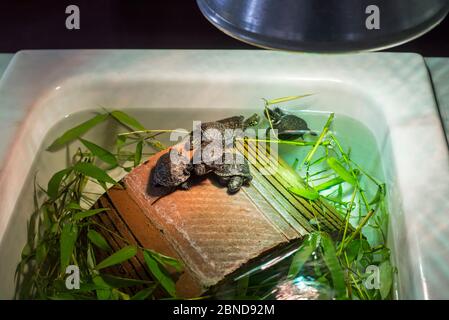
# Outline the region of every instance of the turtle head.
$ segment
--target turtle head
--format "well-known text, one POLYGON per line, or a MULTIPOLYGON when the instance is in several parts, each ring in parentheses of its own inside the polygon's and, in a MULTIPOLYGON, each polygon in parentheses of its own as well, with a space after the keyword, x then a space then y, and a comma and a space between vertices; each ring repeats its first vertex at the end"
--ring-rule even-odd
POLYGON ((239 176, 234 176, 230 178, 227 185, 228 193, 230 194, 234 194, 238 192, 241 188, 243 184, 243 177, 239 176))
POLYGON ((273 109, 266 108, 264 114, 266 118, 271 120, 271 122, 278 122, 284 114, 284 113, 280 108, 276 107, 276 108, 272 110, 273 109))
POLYGON ((243 124, 245 129, 246 128, 256 126, 259 124, 260 120, 260 116, 256 113, 254 113, 254 114, 246 119, 243 124))

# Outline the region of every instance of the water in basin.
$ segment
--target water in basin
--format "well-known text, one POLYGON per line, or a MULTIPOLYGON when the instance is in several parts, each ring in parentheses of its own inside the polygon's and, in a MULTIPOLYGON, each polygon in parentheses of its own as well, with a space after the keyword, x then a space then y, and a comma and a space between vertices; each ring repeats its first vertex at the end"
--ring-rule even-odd
MULTIPOLYGON (((70 115, 51 128, 35 158, 33 166, 28 175, 28 181, 21 193, 20 201, 16 206, 13 218, 10 222, 2 249, 0 248, 1 261, 7 261, 2 266, 1 278, 2 282, 0 297, 11 297, 14 291, 14 271, 19 260, 21 250, 26 241, 27 223, 33 209, 34 177, 39 185, 45 186, 49 178, 57 171, 66 167, 71 160, 70 155, 80 146, 77 142, 72 144, 67 148, 52 153, 44 150, 58 136, 68 129, 92 117, 93 112, 85 111, 70 115)), ((337 114, 331 129, 341 142, 344 149, 350 151, 351 159, 380 181, 384 181, 383 169, 381 159, 376 140, 370 130, 360 122, 347 116, 337 114)), ((173 129, 182 128, 188 130, 192 130, 192 120, 210 121, 240 114, 247 116, 258 110, 238 109, 214 109, 210 110, 190 108, 169 109, 157 108, 151 110, 145 109, 126 109, 127 113, 132 115, 142 123, 145 127, 153 129, 173 129)), ((106 122, 96 127, 85 135, 86 138, 106 148, 113 146, 116 134, 120 131, 119 126, 110 122, 106 122)), ((307 111, 296 113, 309 123, 309 127, 316 132, 320 132, 330 113, 307 111)), ((295 163, 296 159, 303 159, 306 155, 310 148, 300 148, 293 146, 279 145, 279 155, 291 165, 295 163)), ((160 137, 160 141, 167 145, 173 144, 166 133, 160 137)), ((370 199, 378 191, 374 188, 367 188, 366 192, 370 199)), ((315 156, 320 158, 320 152, 315 156)))

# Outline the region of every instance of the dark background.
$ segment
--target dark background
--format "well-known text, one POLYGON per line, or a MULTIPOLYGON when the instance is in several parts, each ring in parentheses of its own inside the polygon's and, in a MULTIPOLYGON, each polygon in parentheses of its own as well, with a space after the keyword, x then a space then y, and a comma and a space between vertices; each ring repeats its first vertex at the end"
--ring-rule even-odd
MULTIPOLYGON (((124 49, 128 48, 143 49, 159 48, 210 49, 251 49, 252 47, 233 39, 219 31, 203 17, 194 0, 73 0, 69 1, 61 0, 0 0, 0 52, 14 52, 24 49, 124 49), (81 18, 81 30, 67 30, 65 26, 65 9, 70 3, 80 6, 81 18)), ((420 53, 425 56, 449 56, 449 17, 441 25, 424 36, 410 43, 388 50, 420 53)))

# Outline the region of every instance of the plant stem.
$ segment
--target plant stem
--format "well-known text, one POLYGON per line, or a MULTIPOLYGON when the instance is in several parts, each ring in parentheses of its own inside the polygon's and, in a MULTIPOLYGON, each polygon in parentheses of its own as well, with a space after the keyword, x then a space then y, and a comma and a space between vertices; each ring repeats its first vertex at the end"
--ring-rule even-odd
MULTIPOLYGON (((262 142, 269 143, 284 144, 288 145, 305 146, 314 146, 315 142, 298 141, 278 140, 263 139, 247 138, 236 138, 236 140, 248 142, 262 142)), ((322 146, 326 146, 330 144, 328 141, 325 141, 320 144, 322 146)))
POLYGON ((172 132, 184 133, 188 134, 189 132, 190 131, 180 130, 162 129, 159 130, 155 129, 153 130, 141 130, 129 132, 118 134, 118 136, 124 136, 140 134, 153 133, 174 133, 172 132))
MULTIPOLYGON (((346 237, 348 228, 349 227, 350 213, 351 213, 353 204, 355 200, 355 197, 357 193, 357 187, 355 187, 353 192, 350 203, 349 207, 347 209, 345 220, 346 222, 344 231, 341 243, 340 248, 337 254, 338 257, 342 252, 344 246, 343 245, 345 242, 346 237)), ((358 231, 356 229, 356 231, 354 233, 358 231)))
POLYGON ((373 216, 375 212, 374 210, 370 210, 367 215, 363 218, 362 222, 360 223, 356 229, 351 235, 346 242, 348 243, 352 241, 361 231, 363 227, 367 224, 371 217, 373 216))
POLYGON ((329 131, 330 125, 332 124, 334 117, 334 113, 331 113, 319 137, 315 143, 313 148, 312 149, 308 154, 304 160, 302 165, 300 166, 301 168, 303 164, 307 164, 309 163, 316 152, 318 148, 318 147, 329 131))

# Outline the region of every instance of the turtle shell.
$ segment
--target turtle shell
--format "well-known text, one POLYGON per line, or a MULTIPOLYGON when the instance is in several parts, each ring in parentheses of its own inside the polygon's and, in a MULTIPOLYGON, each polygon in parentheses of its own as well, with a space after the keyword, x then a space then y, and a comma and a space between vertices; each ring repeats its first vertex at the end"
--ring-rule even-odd
POLYGON ((273 125, 274 129, 278 129, 278 135, 280 139, 285 139, 285 140, 301 138, 310 130, 307 125, 306 121, 301 118, 294 115, 285 115, 280 118, 278 122, 273 125))
MULTIPOLYGON (((172 187, 176 187, 187 181, 191 175, 191 168, 190 159, 188 159, 184 156, 178 153, 178 161, 172 161, 171 152, 167 152, 161 156, 158 160, 154 169, 152 178, 152 182, 154 186, 172 187)), ((176 151, 175 149, 171 149, 176 151)))
POLYGON ((216 121, 221 124, 227 129, 243 129, 244 125, 244 120, 245 120, 244 116, 236 116, 227 118, 224 119, 216 121))
POLYGON ((213 171, 217 176, 222 177, 226 177, 239 176, 246 177, 250 180, 252 177, 250 171, 250 167, 246 159, 242 155, 235 152, 230 152, 228 151, 224 154, 222 163, 216 164, 211 165, 213 171))

